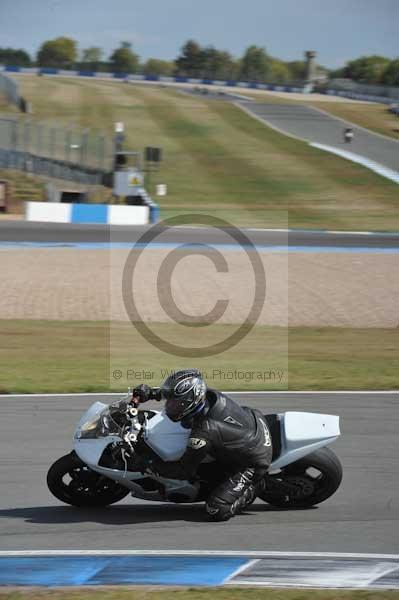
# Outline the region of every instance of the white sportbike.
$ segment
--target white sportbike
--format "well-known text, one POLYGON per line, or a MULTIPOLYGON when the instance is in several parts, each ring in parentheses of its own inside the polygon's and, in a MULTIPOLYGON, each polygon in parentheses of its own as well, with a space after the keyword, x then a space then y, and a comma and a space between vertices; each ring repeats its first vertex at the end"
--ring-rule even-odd
MULTIPOLYGON (((149 501, 180 503, 205 502, 212 490, 229 475, 224 467, 208 456, 201 464, 195 481, 185 481, 166 478, 151 471, 151 459, 160 458, 164 461, 174 461, 179 459, 185 451, 190 430, 170 420, 163 411, 139 410, 131 403, 131 392, 125 398, 109 405, 96 401, 79 420, 74 437, 74 450, 56 461, 48 470, 47 481, 49 489, 56 498, 70 505, 82 507, 99 507, 118 502, 130 493, 133 497, 149 501)), ((327 446, 336 440, 340 434, 339 416, 301 412, 288 412, 279 414, 264 415, 272 437, 273 457, 266 480, 258 497, 275 507, 304 508, 319 504, 335 493, 341 483, 342 475, 341 463, 334 452, 327 446)))

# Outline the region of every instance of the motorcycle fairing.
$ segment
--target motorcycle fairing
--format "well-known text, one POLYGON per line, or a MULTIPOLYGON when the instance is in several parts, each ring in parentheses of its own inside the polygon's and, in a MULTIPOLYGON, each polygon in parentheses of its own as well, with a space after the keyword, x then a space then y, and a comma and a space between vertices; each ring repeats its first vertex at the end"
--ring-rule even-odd
POLYGON ((292 411, 280 414, 281 452, 279 457, 270 466, 269 471, 277 470, 302 458, 317 449, 328 445, 337 439, 340 434, 339 417, 334 415, 299 412, 292 411))
MULTIPOLYGON (((146 491, 138 482, 146 476, 139 472, 124 471, 98 466, 105 448, 111 443, 122 439, 116 435, 91 439, 80 439, 79 433, 84 424, 93 419, 109 406, 97 401, 86 412, 79 421, 74 440, 74 449, 83 462, 96 471, 120 483, 131 490, 133 496, 147 500, 164 501, 170 498, 172 502, 177 502, 176 497, 185 498, 185 502, 195 502, 198 495, 198 485, 185 481, 166 479, 154 474, 145 475, 163 485, 164 491, 162 495, 157 491, 146 491)), ((317 449, 328 445, 340 435, 338 416, 299 412, 288 412, 279 415, 281 442, 281 452, 277 460, 271 463, 269 471, 273 472, 296 461, 317 449)), ((145 442, 165 461, 178 460, 185 451, 190 430, 184 428, 178 423, 171 422, 163 411, 153 416, 147 423, 145 442)))

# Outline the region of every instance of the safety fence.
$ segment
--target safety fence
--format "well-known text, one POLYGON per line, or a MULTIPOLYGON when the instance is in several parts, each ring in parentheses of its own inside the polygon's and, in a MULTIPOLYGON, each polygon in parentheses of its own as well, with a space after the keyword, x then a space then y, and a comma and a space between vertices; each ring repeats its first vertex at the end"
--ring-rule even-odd
POLYGON ((21 97, 19 92, 19 88, 17 82, 16 82, 2 73, 0 73, 0 91, 7 99, 10 103, 14 104, 19 107, 21 107, 21 97))
POLYGON ((380 99, 381 102, 387 101, 392 103, 399 102, 399 86, 392 86, 377 84, 370 84, 360 83, 347 79, 337 78, 329 81, 327 88, 339 92, 348 92, 359 95, 366 96, 376 99, 380 99))
POLYGON ((381 96, 377 96, 368 94, 349 91, 334 89, 327 89, 324 93, 328 95, 334 96, 338 96, 355 100, 380 103, 388 105, 395 104, 395 99, 381 96))
POLYGON ((24 152, 12 151, 0 149, 0 169, 14 169, 46 177, 65 180, 87 185, 103 185, 106 172, 100 169, 81 167, 78 165, 69 164, 59 161, 35 156, 24 152))
POLYGON ((103 134, 87 130, 80 132, 72 128, 66 129, 58 126, 15 117, 0 117, 0 168, 21 170, 39 175, 68 180, 90 185, 101 183, 105 174, 111 170, 114 147, 113 142, 103 134))

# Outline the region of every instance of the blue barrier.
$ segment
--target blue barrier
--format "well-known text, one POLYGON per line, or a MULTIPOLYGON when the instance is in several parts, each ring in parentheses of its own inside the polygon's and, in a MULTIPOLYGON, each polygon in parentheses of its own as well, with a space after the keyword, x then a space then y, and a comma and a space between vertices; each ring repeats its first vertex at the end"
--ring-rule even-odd
MULTIPOLYGON (((292 93, 299 93, 304 91, 303 88, 297 85, 282 85, 266 83, 248 82, 249 83, 235 80, 214 80, 210 78, 195 79, 184 76, 166 77, 150 74, 142 75, 138 75, 126 73, 102 73, 82 70, 78 72, 46 67, 42 67, 37 69, 33 68, 28 71, 32 73, 40 73, 44 75, 55 75, 89 77, 106 77, 122 80, 141 80, 157 82, 162 82, 189 83, 207 85, 218 85, 228 87, 239 87, 247 89, 261 89, 271 91, 278 91, 292 93)), ((344 96, 361 100, 368 100, 385 103, 394 102, 393 98, 369 96, 348 92, 342 92, 334 90, 327 90, 327 94, 344 96)), ((19 72, 27 72, 27 70, 19 67, 12 66, 0 67, 0 71, 19 72)))
POLYGON ((160 209, 159 205, 153 202, 150 205, 150 223, 157 223, 160 219, 160 209))
POLYGON ((149 81, 160 81, 160 76, 156 75, 153 75, 149 74, 144 76, 144 80, 149 81))
POLYGON ((108 217, 108 206, 99 204, 72 204, 71 223, 91 223, 106 224, 108 217))
POLYGON ((57 75, 59 72, 59 70, 55 68, 41 67, 39 70, 40 73, 46 75, 57 75))
POLYGON ((339 90, 329 89, 325 91, 326 95, 330 95, 348 98, 356 100, 372 102, 386 104, 395 104, 399 99, 392 97, 376 96, 355 92, 339 90))
POLYGON ((206 557, 122 556, 69 556, 6 557, 0 557, 0 586, 62 586, 103 585, 156 585, 209 586, 220 585, 238 569, 248 563, 248 559, 240 557, 206 557))

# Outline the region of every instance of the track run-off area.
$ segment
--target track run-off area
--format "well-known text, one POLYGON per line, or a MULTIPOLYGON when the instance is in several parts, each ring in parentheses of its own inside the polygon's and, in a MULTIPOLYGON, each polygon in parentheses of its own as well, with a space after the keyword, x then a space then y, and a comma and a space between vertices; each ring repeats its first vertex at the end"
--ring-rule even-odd
POLYGON ((226 523, 208 523, 201 504, 184 505, 148 503, 130 498, 108 508, 95 510, 79 509, 63 505, 52 497, 46 486, 46 472, 53 461, 70 450, 75 425, 83 411, 94 401, 110 402, 116 400, 116 394, 37 395, 1 396, 2 418, 0 428, 0 486, 2 491, 0 505, 0 584, 76 585, 114 583, 120 584, 205 585, 233 584, 282 586, 399 588, 399 513, 397 433, 399 424, 399 392, 264 392, 230 393, 239 402, 270 412, 297 410, 337 414, 341 417, 341 437, 333 446, 343 464, 344 478, 341 487, 333 497, 320 506, 306 510, 278 510, 258 501, 245 513, 226 523))

